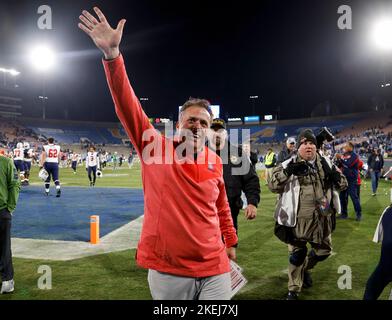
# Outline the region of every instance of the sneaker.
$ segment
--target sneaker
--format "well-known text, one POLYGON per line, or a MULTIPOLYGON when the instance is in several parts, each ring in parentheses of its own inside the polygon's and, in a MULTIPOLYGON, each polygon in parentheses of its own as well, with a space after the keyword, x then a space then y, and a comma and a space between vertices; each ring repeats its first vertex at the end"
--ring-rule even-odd
POLYGON ((303 285, 302 287, 306 289, 312 287, 313 283, 311 275, 309 271, 305 271, 304 274, 303 285))
POLYGON ((60 197, 61 195, 61 190, 59 190, 61 189, 57 190, 56 197, 60 197))
POLYGON ((376 196, 376 193, 373 193, 372 196, 376 196))
POLYGON ((14 280, 12 279, 8 281, 3 281, 2 284, 0 293, 3 294, 10 293, 14 292, 14 280))
POLYGON ((360 217, 359 215, 356 219, 356 221, 360 222, 362 219, 361 215, 360 217))
POLYGON ((90 187, 94 186, 93 185, 93 182, 90 182, 90 187))
POLYGON ((339 219, 344 220, 348 219, 348 216, 346 215, 342 215, 342 214, 336 218, 339 219))
POLYGON ((293 291, 289 291, 287 296, 286 300, 298 300, 298 293, 293 291))

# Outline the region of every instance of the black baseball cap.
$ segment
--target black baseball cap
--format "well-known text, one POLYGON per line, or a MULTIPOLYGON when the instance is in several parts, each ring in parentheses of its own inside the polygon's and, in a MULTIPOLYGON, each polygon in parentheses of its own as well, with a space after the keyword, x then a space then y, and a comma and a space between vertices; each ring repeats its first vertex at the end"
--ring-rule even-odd
POLYGON ((226 123, 223 119, 217 118, 212 121, 211 128, 221 128, 226 129, 226 123))

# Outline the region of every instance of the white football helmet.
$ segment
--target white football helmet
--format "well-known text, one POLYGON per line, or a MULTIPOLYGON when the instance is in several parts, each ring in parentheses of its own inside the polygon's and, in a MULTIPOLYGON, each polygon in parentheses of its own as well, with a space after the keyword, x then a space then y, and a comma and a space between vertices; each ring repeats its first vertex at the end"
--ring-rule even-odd
POLYGON ((98 178, 102 178, 103 174, 102 171, 98 170, 97 170, 96 174, 98 178))
POLYGON ((28 142, 24 142, 23 146, 25 149, 29 149, 30 148, 30 144, 28 142))
POLYGON ((49 176, 49 174, 43 167, 39 172, 38 176, 41 180, 46 181, 49 176))
POLYGON ((17 142, 17 148, 23 148, 23 143, 19 142, 18 144, 17 142))

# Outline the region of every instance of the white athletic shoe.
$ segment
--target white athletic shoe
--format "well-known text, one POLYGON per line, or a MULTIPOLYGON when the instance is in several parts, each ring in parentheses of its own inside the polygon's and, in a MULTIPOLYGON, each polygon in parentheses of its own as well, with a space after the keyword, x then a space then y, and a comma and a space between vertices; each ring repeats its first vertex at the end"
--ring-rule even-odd
POLYGON ((8 281, 3 281, 2 284, 0 293, 3 294, 10 293, 14 292, 14 280, 12 279, 8 281))

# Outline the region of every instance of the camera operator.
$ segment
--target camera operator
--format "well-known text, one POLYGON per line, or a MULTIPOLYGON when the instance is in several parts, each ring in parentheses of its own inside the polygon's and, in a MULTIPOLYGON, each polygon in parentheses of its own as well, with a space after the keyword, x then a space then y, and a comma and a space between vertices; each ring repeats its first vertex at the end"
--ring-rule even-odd
POLYGON ((279 164, 292 157, 294 154, 296 150, 296 141, 294 137, 289 137, 286 142, 286 144, 284 148, 279 153, 277 157, 277 164, 279 164))
POLYGON ((297 300, 302 287, 307 288, 313 285, 309 271, 319 262, 328 258, 332 251, 331 236, 335 226, 335 215, 339 205, 338 195, 332 189, 342 190, 347 187, 347 182, 343 174, 326 158, 317 152, 317 139, 312 130, 306 129, 299 134, 297 141, 298 154, 278 165, 273 171, 269 181, 269 187, 272 192, 280 194, 275 213, 276 224, 275 229, 275 235, 282 241, 288 244, 289 254, 288 291, 287 300, 297 300), (307 243, 311 245, 311 249, 308 255, 307 243))

